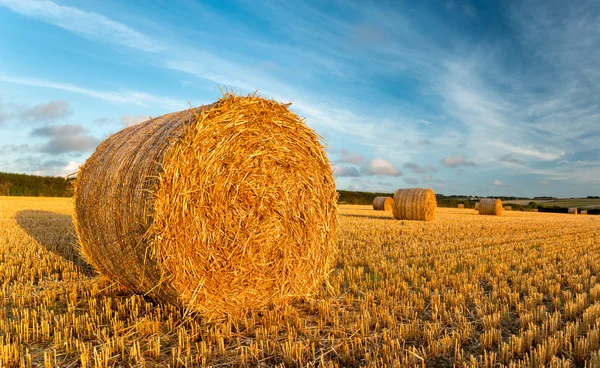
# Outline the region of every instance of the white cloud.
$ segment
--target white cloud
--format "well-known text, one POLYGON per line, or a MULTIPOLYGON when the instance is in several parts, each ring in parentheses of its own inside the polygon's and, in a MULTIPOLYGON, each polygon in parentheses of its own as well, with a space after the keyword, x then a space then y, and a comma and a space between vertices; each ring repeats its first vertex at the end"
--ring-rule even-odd
POLYGON ((125 115, 121 117, 121 122, 124 127, 128 127, 139 124, 140 123, 150 119, 151 118, 147 115, 125 115))
POLYGON ((495 180, 493 183, 493 185, 500 187, 506 186, 506 184, 499 180, 495 180))
POLYGON ((398 169, 390 162, 386 160, 379 158, 374 158, 376 159, 369 160, 363 168, 362 170, 365 175, 372 175, 395 176, 400 176, 404 174, 398 169))
POLYGON ((60 175, 63 176, 71 174, 78 172, 80 167, 83 163, 82 162, 74 161, 70 161, 69 163, 65 165, 61 170, 60 168, 60 175))

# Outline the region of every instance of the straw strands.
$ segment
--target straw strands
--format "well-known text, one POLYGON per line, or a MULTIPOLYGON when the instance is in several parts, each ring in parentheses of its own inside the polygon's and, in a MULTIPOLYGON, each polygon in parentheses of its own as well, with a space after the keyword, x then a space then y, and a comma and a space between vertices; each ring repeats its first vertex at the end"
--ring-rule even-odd
POLYGON ((122 130, 104 141, 82 167, 75 187, 76 227, 85 256, 100 272, 132 290, 201 313, 208 318, 239 317, 252 310, 283 303, 291 298, 308 295, 319 287, 332 266, 337 249, 337 195, 330 165, 317 134, 284 105, 255 96, 242 97, 227 93, 216 103, 191 110, 168 114, 122 130))
POLYGON ((479 207, 479 214, 484 215, 493 215, 498 216, 502 215, 502 209, 503 211, 502 202, 500 199, 481 199, 479 207))
POLYGON ((392 211, 393 206, 394 202, 392 197, 387 197, 381 196, 379 197, 375 197, 373 201, 373 208, 374 210, 383 211, 392 211))
POLYGON ((437 203, 434 191, 432 189, 418 188, 411 189, 399 189, 395 192, 394 197, 393 215, 395 219, 406 220, 413 220, 430 221, 435 219, 437 203))
POLYGON ((571 214, 578 214, 578 208, 576 207, 571 207, 573 208, 568 208, 568 213, 571 214))

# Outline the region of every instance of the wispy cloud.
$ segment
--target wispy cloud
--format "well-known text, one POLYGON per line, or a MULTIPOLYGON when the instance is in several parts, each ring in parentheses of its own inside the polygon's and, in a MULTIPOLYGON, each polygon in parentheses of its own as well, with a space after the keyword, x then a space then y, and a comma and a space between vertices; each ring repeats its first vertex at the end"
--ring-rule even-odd
POLYGON ((142 50, 148 52, 157 52, 163 48, 150 38, 122 23, 114 21, 102 15, 83 11, 77 8, 59 5, 52 1, 38 0, 0 0, 0 5, 5 6, 16 12, 32 18, 39 19, 78 34, 87 38, 103 42, 107 41, 130 48, 142 50))
POLYGON ((142 106, 154 106, 158 105, 170 110, 179 110, 183 109, 187 106, 187 102, 168 97, 156 96, 148 94, 143 92, 133 91, 118 92, 114 91, 102 91, 81 87, 73 84, 67 83, 56 82, 43 79, 5 75, 0 73, 0 81, 15 84, 36 87, 47 88, 65 91, 88 96, 116 104, 123 104, 127 103, 142 106))

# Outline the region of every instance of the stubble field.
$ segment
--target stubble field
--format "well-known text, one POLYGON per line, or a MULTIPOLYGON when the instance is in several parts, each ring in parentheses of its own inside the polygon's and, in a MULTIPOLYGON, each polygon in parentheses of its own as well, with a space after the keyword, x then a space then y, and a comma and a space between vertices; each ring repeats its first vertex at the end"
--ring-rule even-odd
POLYGON ((471 209, 438 209, 438 220, 429 223, 393 220, 390 213, 372 211, 369 206, 340 206, 339 254, 336 267, 319 294, 284 308, 257 313, 239 321, 209 321, 131 293, 95 274, 78 253, 72 227, 73 199, 0 197, 0 366, 89 367, 137 366, 406 366, 448 367, 457 366, 600 366, 600 216, 591 216, 505 211, 502 217, 481 216, 471 209))

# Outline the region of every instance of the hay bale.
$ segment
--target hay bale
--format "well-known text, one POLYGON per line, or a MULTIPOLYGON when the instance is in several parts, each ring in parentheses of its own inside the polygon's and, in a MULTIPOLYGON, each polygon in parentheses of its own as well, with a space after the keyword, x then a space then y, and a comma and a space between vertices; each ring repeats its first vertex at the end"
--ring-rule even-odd
POLYGON ((581 209, 580 214, 585 215, 589 214, 588 213, 588 211, 586 210, 582 210, 581 209))
POLYGON ((539 209, 536 208, 536 209, 531 210, 534 212, 539 212, 539 209))
POLYGON ((506 205, 505 207, 504 205, 504 210, 508 211, 512 211, 512 206, 508 205, 506 205))
POLYGON ((457 208, 464 209, 464 204, 459 204, 458 203, 457 208))
POLYGON ((330 165, 317 134, 283 104, 253 96, 243 97, 227 93, 216 103, 191 110, 168 114, 122 130, 101 143, 79 172, 75 190, 76 228, 85 256, 100 272, 132 290, 201 313, 207 318, 240 317, 249 311, 283 303, 291 298, 312 294, 320 286, 333 264, 337 249, 337 195, 330 165))
POLYGON ((394 202, 392 197, 387 197, 381 196, 379 197, 375 197, 373 201, 373 208, 374 210, 383 211, 391 211, 393 207, 394 202))
POLYGON ((578 214, 578 208, 574 207, 570 208, 568 208, 568 213, 571 214, 578 214))
POLYGON ((479 202, 475 204, 475 210, 478 211, 479 209, 479 202))
POLYGON ((406 220, 413 220, 430 221, 435 219, 437 203, 434 191, 432 189, 420 188, 416 188, 412 189, 399 189, 395 192, 394 197, 393 215, 395 219, 406 220))
POLYGON ((498 216, 502 215, 502 209, 503 211, 502 202, 500 199, 481 199, 479 209, 479 214, 484 215, 493 215, 498 216))

